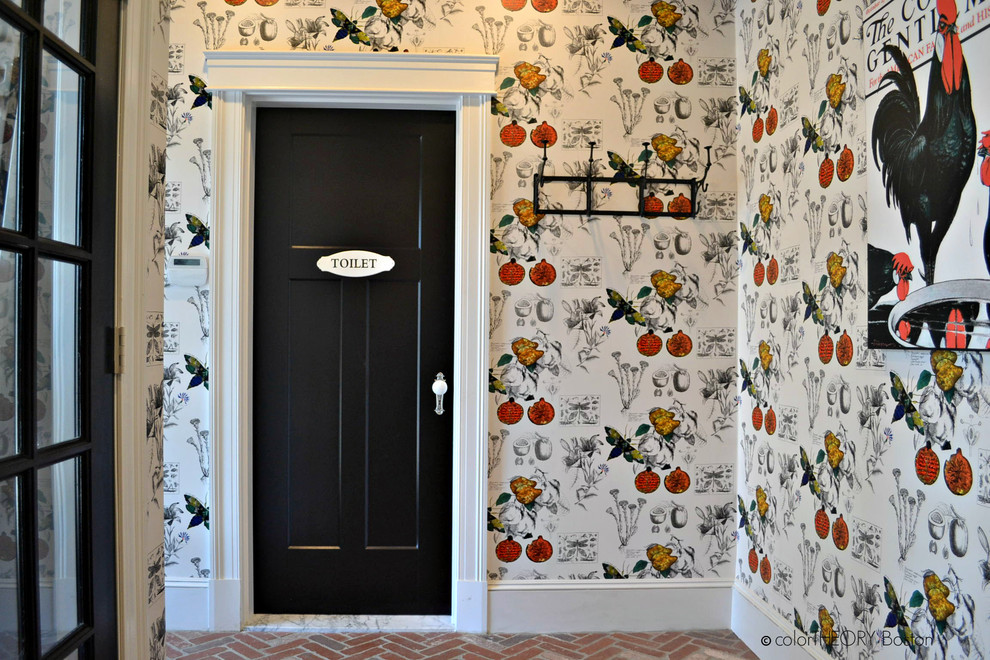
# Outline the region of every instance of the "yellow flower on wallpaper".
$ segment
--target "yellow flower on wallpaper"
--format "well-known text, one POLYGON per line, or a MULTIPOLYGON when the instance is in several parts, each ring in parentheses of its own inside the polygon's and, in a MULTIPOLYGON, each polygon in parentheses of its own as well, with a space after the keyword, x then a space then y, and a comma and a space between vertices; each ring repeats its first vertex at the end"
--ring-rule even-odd
POLYGON ((764 371, 768 370, 773 358, 770 348, 766 341, 761 341, 759 345, 759 357, 761 366, 764 371))
POLYGON ((844 452, 840 448, 840 441, 836 435, 830 431, 825 438, 825 445, 828 463, 833 469, 837 469, 844 456, 844 452))
POLYGON ((647 556, 655 570, 662 572, 667 570, 677 561, 678 557, 672 555, 672 550, 660 544, 653 544, 647 550, 647 556))
POLYGON ((544 355, 543 351, 537 350, 538 343, 524 338, 514 341, 512 347, 513 352, 517 357, 520 363, 526 366, 531 366, 544 355))
POLYGON ((768 49, 761 49, 758 54, 757 59, 757 63, 759 72, 762 77, 766 78, 769 72, 769 68, 772 61, 772 56, 770 56, 768 49))
POLYGON ((523 61, 514 68, 514 72, 523 87, 528 90, 534 89, 548 78, 544 75, 540 75, 541 67, 523 61))
POLYGON ((655 288, 658 295, 662 298, 668 299, 684 286, 676 281, 676 276, 661 270, 653 273, 651 277, 651 283, 655 288))
POLYGON ((761 219, 764 223, 768 223, 774 207, 770 200, 771 198, 766 194, 761 194, 759 201, 759 211, 761 219))
POLYGON ((651 144, 660 159, 665 162, 669 162, 673 160, 683 151, 683 147, 678 147, 676 139, 661 133, 653 137, 651 144))
POLYGON ((848 269, 842 265, 844 259, 839 255, 833 252, 827 257, 827 271, 832 287, 837 289, 841 284, 848 269))
POLYGON ((839 105, 847 85, 842 82, 842 78, 841 74, 831 74, 828 79, 826 85, 826 93, 828 100, 830 106, 835 110, 839 105))
POLYGON ((952 389, 963 373, 963 369, 955 364, 958 355, 953 351, 949 350, 936 350, 932 352, 930 361, 935 372, 937 386, 943 391, 946 392, 952 389))
POLYGON ((652 4, 651 8, 653 15, 656 17, 658 24, 665 28, 672 28, 683 15, 676 12, 676 6, 661 0, 652 4))
POLYGON ((379 0, 378 3, 384 16, 391 19, 400 15, 410 5, 397 1, 399 0, 379 0))
POLYGON ((538 350, 531 348, 520 350, 518 357, 519 362, 525 366, 531 366, 544 355, 543 351, 538 350))
POLYGON ((525 338, 520 338, 511 343, 511 348, 514 354, 518 356, 519 352, 525 349, 530 348, 536 348, 538 345, 538 343, 525 338))
POLYGON ((530 504, 542 494, 542 489, 535 488, 537 482, 523 477, 518 477, 510 483, 510 488, 518 501, 525 505, 530 504))
POLYGON ((819 611, 819 621, 821 629, 821 637, 827 646, 830 646, 837 640, 838 636, 834 629, 834 621, 827 609, 825 607, 821 607, 819 611))
POLYGON ((527 228, 536 225, 539 221, 545 217, 545 214, 534 214, 535 207, 532 201, 525 199, 520 199, 513 204, 513 210, 519 219, 520 223, 527 228))
POLYGON ((649 414, 649 419, 657 433, 663 436, 669 435, 680 425, 680 421, 675 420, 673 412, 668 411, 662 408, 655 408, 649 414))
POLYGON ((946 599, 951 593, 949 589, 934 572, 928 571, 925 576, 923 583, 925 592, 928 599, 928 608, 936 621, 943 622, 955 612, 955 606, 946 599))
POLYGON ((761 517, 765 517, 769 507, 768 498, 766 493, 762 486, 758 486, 756 490, 757 511, 761 517))

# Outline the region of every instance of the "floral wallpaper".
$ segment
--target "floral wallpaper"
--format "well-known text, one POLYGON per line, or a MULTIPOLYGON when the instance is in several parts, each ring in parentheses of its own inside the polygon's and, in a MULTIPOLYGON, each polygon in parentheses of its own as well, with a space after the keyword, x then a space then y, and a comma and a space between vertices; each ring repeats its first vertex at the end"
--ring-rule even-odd
POLYGON ((815 636, 812 644, 833 657, 984 658, 990 641, 986 589, 990 582, 987 507, 990 503, 990 436, 986 431, 990 385, 981 354, 949 351, 884 351, 867 348, 867 198, 885 192, 866 188, 867 171, 877 166, 867 144, 863 26, 864 3, 754 1, 739 4, 736 11, 739 139, 738 216, 741 262, 739 302, 740 458, 736 518, 739 531, 736 583, 777 613, 787 628, 815 636))
MULTIPOLYGON (((210 482, 209 381, 209 287, 172 287, 165 276, 165 311, 162 330, 163 379, 162 383, 163 429, 165 450, 163 467, 164 515, 164 564, 167 577, 210 578, 209 496, 210 482)), ((171 24, 167 76, 162 78, 159 115, 166 134, 166 177, 164 185, 164 227, 162 249, 165 257, 182 254, 209 255, 209 216, 212 156, 208 141, 211 122, 212 99, 202 75, 202 47, 192 51, 201 62, 187 70, 183 37, 189 29, 199 32, 184 2, 165 2, 162 6, 163 17, 171 24)), ((223 25, 223 11, 217 25, 223 25)))
MULTIPOLYGON (((732 2, 620 2, 616 0, 506 0, 468 5, 457 0, 367 1, 339 4, 334 0, 170 1, 171 41, 161 116, 167 131, 164 251, 168 254, 209 254, 211 141, 209 80, 203 77, 204 49, 331 50, 366 49, 499 54, 501 65, 492 86, 490 359, 489 570, 491 579, 729 579, 734 556, 735 466, 728 458, 736 433, 736 289, 734 19, 732 2), (635 177, 702 177, 711 147, 711 168, 695 219, 624 217, 609 213, 635 203, 635 177), (614 180, 594 187, 594 215, 534 214, 531 184, 547 139, 547 173, 581 175, 589 170, 614 180)), ((169 577, 209 577, 209 513, 209 288, 167 288, 164 320, 165 562, 169 577)), ((691 203, 688 187, 659 186, 649 191, 647 210, 681 212, 691 203)), ((554 209, 577 208, 584 196, 572 186, 549 187, 540 204, 554 209)))
POLYGON ((164 660, 166 654, 165 639, 165 586, 167 545, 161 535, 162 521, 166 514, 166 482, 164 435, 165 385, 162 379, 162 372, 166 342, 164 318, 165 225, 167 202, 166 166, 167 160, 164 85, 170 27, 167 14, 160 14, 150 34, 151 57, 149 121, 148 192, 147 216, 149 243, 146 254, 147 265, 141 289, 145 312, 145 335, 135 333, 135 340, 145 342, 145 367, 146 435, 145 444, 150 476, 146 504, 147 520, 144 532, 149 551, 147 556, 149 649, 148 657, 154 660, 164 660))

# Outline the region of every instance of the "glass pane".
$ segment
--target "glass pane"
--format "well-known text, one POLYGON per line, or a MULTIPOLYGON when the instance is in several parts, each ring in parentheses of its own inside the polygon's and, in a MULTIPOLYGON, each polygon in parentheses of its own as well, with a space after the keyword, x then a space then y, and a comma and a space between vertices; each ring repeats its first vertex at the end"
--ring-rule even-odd
POLYGON ((36 414, 38 427, 37 446, 43 447, 79 438, 80 420, 79 384, 80 380, 79 300, 80 268, 74 265, 41 257, 38 261, 39 274, 38 296, 36 370, 37 386, 36 414))
POLYGON ((38 470, 37 514, 38 536, 37 542, 39 577, 39 609, 42 651, 46 652, 80 624, 77 577, 78 559, 79 473, 79 458, 74 458, 38 470))
POLYGON ((0 20, 0 122, 3 132, 0 147, 0 226, 7 229, 20 230, 20 220, 18 212, 20 123, 19 118, 19 76, 21 53, 21 33, 6 23, 0 20))
POLYGON ((79 244, 78 196, 79 186, 80 131, 79 119, 80 76, 50 54, 46 52, 42 60, 41 119, 39 139, 40 143, 40 163, 38 236, 73 244, 79 244))
POLYGON ((83 3, 79 0, 44 0, 44 26, 55 34, 69 45, 78 51, 81 19, 81 7, 83 3))
POLYGON ((20 657, 18 569, 17 564, 18 534, 18 494, 17 483, 15 479, 0 480, 0 658, 15 658, 20 657))
POLYGON ((20 451, 19 432, 19 377, 20 373, 19 356, 20 352, 19 331, 21 263, 19 254, 0 249, 0 459, 15 455, 20 451))

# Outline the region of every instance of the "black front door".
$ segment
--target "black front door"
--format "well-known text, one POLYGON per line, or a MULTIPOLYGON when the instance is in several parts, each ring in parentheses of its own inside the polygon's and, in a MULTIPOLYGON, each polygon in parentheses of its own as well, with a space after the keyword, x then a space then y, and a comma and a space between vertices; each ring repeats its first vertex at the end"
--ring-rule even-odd
POLYGON ((254 519, 255 611, 262 613, 351 614, 445 614, 450 612, 452 413, 436 414, 430 386, 438 371, 450 378, 453 361, 454 184, 455 180, 454 115, 447 112, 260 108, 256 120, 254 300, 254 519), (338 277, 317 268, 319 258, 346 250, 367 250, 394 259, 392 270, 366 277, 338 277))

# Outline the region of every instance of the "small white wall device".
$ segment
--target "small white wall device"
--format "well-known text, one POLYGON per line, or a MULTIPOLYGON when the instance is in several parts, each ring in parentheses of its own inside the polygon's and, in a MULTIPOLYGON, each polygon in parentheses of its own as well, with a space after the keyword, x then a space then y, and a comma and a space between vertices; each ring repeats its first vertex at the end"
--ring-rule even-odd
POLYGON ((206 256, 197 256, 184 255, 169 257, 166 269, 166 278, 169 285, 179 287, 193 287, 202 286, 207 283, 208 271, 208 262, 206 256))

